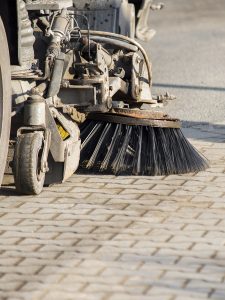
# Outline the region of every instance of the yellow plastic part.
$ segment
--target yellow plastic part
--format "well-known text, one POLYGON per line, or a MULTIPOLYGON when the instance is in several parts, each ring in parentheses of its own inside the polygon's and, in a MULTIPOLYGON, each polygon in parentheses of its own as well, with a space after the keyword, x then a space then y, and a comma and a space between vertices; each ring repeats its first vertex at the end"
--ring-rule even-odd
POLYGON ((57 127, 60 135, 63 140, 65 140, 69 137, 69 133, 66 131, 65 130, 60 124, 57 124, 57 127))

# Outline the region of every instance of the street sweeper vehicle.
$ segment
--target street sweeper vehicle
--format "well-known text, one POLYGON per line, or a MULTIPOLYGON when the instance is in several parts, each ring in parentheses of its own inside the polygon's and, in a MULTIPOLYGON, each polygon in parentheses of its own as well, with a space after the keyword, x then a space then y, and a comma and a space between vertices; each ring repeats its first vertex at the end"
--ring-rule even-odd
POLYGON ((171 118, 163 113, 154 109, 158 102, 152 98, 151 92, 152 74, 151 63, 146 52, 140 44, 131 38, 136 15, 131 14, 135 4, 124 0, 85 1, 71 0, 6 0, 0 2, 0 136, 0 184, 2 180, 9 145, 14 155, 10 164, 13 171, 16 189, 21 194, 39 194, 44 186, 65 181, 78 169, 104 173, 146 175, 176 174, 203 170, 207 165, 204 159, 189 143, 181 133, 179 120, 171 118), (104 32, 106 22, 111 25, 104 32))

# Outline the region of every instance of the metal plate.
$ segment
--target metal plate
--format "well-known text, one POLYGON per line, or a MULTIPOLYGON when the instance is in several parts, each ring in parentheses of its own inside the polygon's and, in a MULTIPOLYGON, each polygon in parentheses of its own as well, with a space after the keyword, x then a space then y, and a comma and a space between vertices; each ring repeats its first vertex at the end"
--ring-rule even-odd
POLYGON ((75 8, 78 10, 82 10, 84 9, 91 10, 108 9, 115 8, 119 8, 121 5, 121 0, 96 0, 73 0, 75 8))
POLYGON ((73 5, 73 1, 71 0, 27 0, 26 3, 27 10, 57 10, 70 7, 73 5))
POLYGON ((147 110, 134 109, 122 108, 114 108, 111 112, 120 115, 128 116, 130 117, 143 119, 141 118, 159 119, 164 119, 162 120, 168 119, 176 121, 178 121, 178 119, 174 119, 169 117, 168 115, 163 112, 159 111, 147 110))
MULTIPOLYGON (((176 119, 172 119, 167 116, 167 118, 154 118, 152 115, 150 118, 150 113, 147 117, 147 113, 144 118, 144 116, 140 117, 136 117, 128 115, 122 115, 114 113, 107 113, 103 114, 99 113, 94 113, 96 114, 89 114, 88 119, 96 120, 115 123, 120 124, 124 124, 134 126, 139 126, 137 125, 146 126, 156 127, 167 128, 178 128, 182 127, 180 121, 176 119)), ((155 112, 153 112, 153 116, 154 115, 155 112)))

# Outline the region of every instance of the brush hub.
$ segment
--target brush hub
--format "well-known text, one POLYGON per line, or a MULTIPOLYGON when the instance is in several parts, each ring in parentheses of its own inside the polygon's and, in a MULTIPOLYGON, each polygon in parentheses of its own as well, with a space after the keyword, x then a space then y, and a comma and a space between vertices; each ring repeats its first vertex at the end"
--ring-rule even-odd
POLYGON ((107 113, 100 113, 90 114, 87 119, 93 120, 109 122, 113 123, 120 124, 135 126, 146 126, 166 128, 181 128, 181 124, 180 120, 174 118, 170 118, 167 114, 157 111, 151 111, 135 109, 126 109, 116 108, 107 113))

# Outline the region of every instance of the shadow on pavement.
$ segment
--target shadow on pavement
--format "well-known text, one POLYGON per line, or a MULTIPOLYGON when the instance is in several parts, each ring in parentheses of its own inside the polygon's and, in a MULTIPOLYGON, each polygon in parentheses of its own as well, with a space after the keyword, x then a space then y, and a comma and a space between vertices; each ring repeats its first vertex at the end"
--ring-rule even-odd
POLYGON ((0 189, 0 196, 22 196, 20 195, 16 192, 16 191, 13 184, 10 188, 5 185, 2 185, 0 189))
POLYGON ((198 122, 182 120, 182 130, 186 138, 194 139, 196 140, 212 142, 217 143, 225 143, 225 124, 215 124, 207 122, 198 122))
POLYGON ((225 90, 225 88, 221 87, 215 87, 205 86, 191 85, 173 84, 155 83, 154 82, 153 87, 168 88, 186 89, 196 90, 211 91, 224 92, 225 90))

